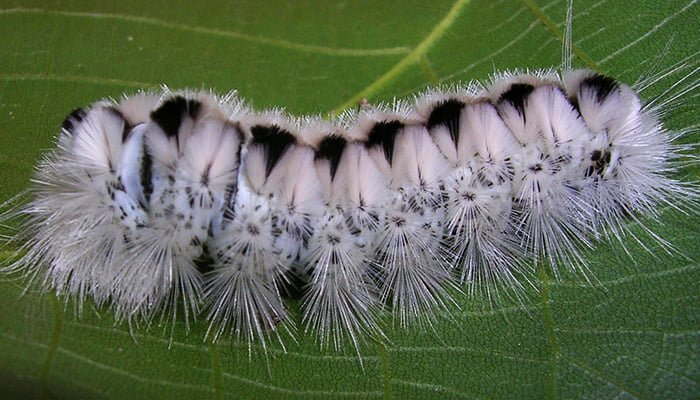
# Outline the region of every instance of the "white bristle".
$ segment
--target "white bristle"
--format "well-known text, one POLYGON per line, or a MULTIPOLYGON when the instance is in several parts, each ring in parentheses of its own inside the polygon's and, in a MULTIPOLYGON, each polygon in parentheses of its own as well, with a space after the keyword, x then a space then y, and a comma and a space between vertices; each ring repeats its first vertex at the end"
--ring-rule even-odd
POLYGON ((386 188, 388 181, 376 168, 361 145, 350 143, 344 138, 330 135, 327 140, 319 143, 318 148, 316 166, 320 180, 329 182, 324 188, 325 213, 317 219, 309 245, 308 257, 303 261, 310 276, 308 290, 303 299, 304 316, 303 320, 309 329, 316 333, 323 347, 332 341, 335 348, 340 349, 347 338, 358 351, 365 336, 383 337, 376 316, 379 306, 376 294, 378 290, 369 274, 380 212, 380 202, 384 197, 376 193, 386 188))
POLYGON ((375 151, 375 160, 380 159, 391 166, 391 189, 386 199, 384 220, 380 222, 377 252, 375 267, 379 282, 381 300, 390 303, 401 326, 406 326, 413 320, 430 321, 434 314, 452 302, 446 288, 450 281, 448 261, 442 244, 444 211, 440 201, 441 195, 438 183, 447 166, 437 147, 431 140, 426 129, 421 127, 399 127, 388 135, 394 134, 392 146, 382 145, 382 151, 375 151))

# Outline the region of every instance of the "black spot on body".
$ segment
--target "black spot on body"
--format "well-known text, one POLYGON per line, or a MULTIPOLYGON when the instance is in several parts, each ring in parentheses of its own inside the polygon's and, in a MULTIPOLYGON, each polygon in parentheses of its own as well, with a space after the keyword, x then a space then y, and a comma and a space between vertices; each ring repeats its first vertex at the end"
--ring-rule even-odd
POLYGON ((375 124, 368 135, 368 139, 365 145, 368 148, 372 148, 376 146, 381 146, 385 156, 390 165, 391 165, 393 158, 393 152, 395 140, 398 134, 404 126, 400 121, 383 121, 375 124))
POLYGON ((124 187, 122 182, 121 181, 121 177, 118 177, 118 180, 114 182, 110 183, 110 185, 116 190, 125 192, 123 191, 125 191, 125 187, 124 187))
POLYGON ((122 137, 122 143, 126 142, 130 132, 132 131, 133 125, 128 121, 120 110, 112 106, 103 108, 108 112, 112 114, 116 117, 120 119, 124 122, 123 126, 122 137))
MULTIPOLYGON (((243 147, 240 143, 245 143, 245 138, 242 132, 238 128, 238 127, 231 124, 227 124, 227 126, 235 130, 235 132, 239 139, 239 144, 236 153, 236 157, 237 163, 234 172, 237 171, 241 161, 241 155, 243 147)), ((226 198, 227 204, 233 197, 234 199, 237 192, 237 174, 232 174, 233 181, 227 184, 226 189, 226 198)))
POLYGON ((210 177, 209 176, 212 165, 208 163, 201 175, 201 178, 200 183, 204 186, 208 186, 210 177))
POLYGON ((612 155, 610 149, 608 149, 603 151, 599 150, 594 150, 591 154, 590 160, 592 161, 592 165, 587 169, 586 174, 587 177, 594 175, 602 176, 604 172, 608 167, 612 159, 612 155))
POLYGON ((201 107, 201 103, 193 99, 188 100, 181 96, 177 96, 166 101, 158 108, 151 113, 151 119, 160 126, 169 137, 175 137, 177 141, 177 135, 184 116, 187 115, 194 119, 196 118, 201 107))
POLYGON ((61 129, 66 131, 72 133, 75 127, 76 123, 80 123, 85 117, 87 113, 84 109, 80 108, 76 108, 67 116, 65 118, 61 125, 61 129))
POLYGON ((339 244, 341 242, 341 238, 337 235, 333 234, 329 234, 326 236, 327 242, 331 246, 339 244))
POLYGON ((345 224, 347 227, 351 235, 356 236, 360 235, 362 233, 362 229, 358 226, 350 215, 346 215, 345 218, 345 224))
POLYGON ((379 214, 376 212, 372 211, 368 211, 367 214, 372 221, 374 225, 377 225, 379 222, 379 214))
MULTIPOLYGON (((143 189, 143 192, 146 203, 149 203, 153 191, 152 172, 152 157, 144 148, 142 160, 141 158, 140 177, 141 185, 143 189)), ((148 208, 148 204, 141 204, 144 208, 148 208)))
POLYGON ((542 164, 535 164, 528 169, 533 172, 539 172, 543 170, 543 168, 542 164))
POLYGON ((322 140, 315 155, 315 159, 327 159, 330 163, 330 167, 331 179, 333 179, 337 170, 338 165, 343 152, 346 146, 347 142, 344 138, 337 136, 328 136, 322 140))
POLYGON ((458 146, 459 136, 459 130, 460 116, 464 103, 455 99, 450 99, 438 103, 433 109, 428 119, 426 127, 430 131, 437 126, 444 126, 448 128, 453 142, 458 146))
POLYGON ((401 227, 405 225, 406 224, 406 220, 402 217, 401 217, 396 216, 391 218, 391 222, 393 223, 395 227, 401 227))
POLYGON ((256 125, 251 128, 251 133, 253 137, 251 146, 260 146, 264 148, 267 156, 266 165, 266 178, 270 173, 280 159, 288 149, 296 141, 293 135, 289 132, 275 125, 268 126, 256 125))
POLYGON ((597 74, 590 77, 584 79, 581 84, 581 88, 588 88, 594 91, 598 103, 602 103, 611 93, 619 88, 619 83, 613 79, 603 75, 597 74))
POLYGON ((498 104, 507 103, 514 107, 521 116, 525 117, 525 108, 528 96, 534 91, 535 87, 529 84, 517 83, 511 85, 511 87, 500 96, 498 100, 498 104))
POLYGON ((257 225, 250 223, 249 223, 246 228, 246 229, 249 234, 253 236, 257 236, 260 234, 260 230, 257 225))
POLYGON ((595 170, 596 169, 592 166, 588 167, 585 173, 585 176, 588 177, 592 176, 594 174, 595 170))
POLYGON ((462 199, 466 201, 474 201, 476 197, 474 193, 468 192, 462 192, 461 195, 462 199))

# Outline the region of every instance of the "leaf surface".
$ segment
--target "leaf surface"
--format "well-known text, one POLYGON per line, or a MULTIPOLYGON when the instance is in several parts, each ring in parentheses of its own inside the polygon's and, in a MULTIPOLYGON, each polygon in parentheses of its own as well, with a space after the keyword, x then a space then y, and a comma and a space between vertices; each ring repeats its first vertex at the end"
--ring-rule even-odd
MULTIPOLYGON (((700 281, 700 217, 666 209, 653 229, 677 247, 678 254, 671 256, 647 237, 648 253, 630 237, 624 244, 635 257, 630 259, 619 245, 599 243, 586 256, 594 280, 566 273, 557 281, 543 269, 520 303, 505 299, 492 306, 481 296, 459 296, 461 309, 435 324, 435 331, 388 329, 389 345, 368 344, 363 350, 363 369, 353 353, 323 351, 305 334, 285 352, 274 346, 268 359, 226 339, 212 345, 203 341, 206 323, 198 320, 187 335, 183 325, 144 328, 115 325, 110 310, 87 307, 81 318, 75 316, 73 305, 31 290, 23 295, 24 283, 6 275, 0 283, 0 391, 11 397, 148 399, 153 398, 440 398, 696 398, 700 396, 700 302, 697 288, 700 281)), ((294 113, 330 113, 354 106, 362 97, 373 103, 412 95, 428 86, 484 79, 498 70, 558 67, 561 61, 561 34, 566 12, 566 0, 420 2, 265 2, 121 2, 0 1, 0 198, 5 200, 28 186, 33 165, 52 144, 60 122, 69 111, 103 98, 166 85, 172 88, 210 88, 223 93, 235 88, 258 108, 281 106, 294 113)), ((700 6, 696 0, 642 1, 576 0, 574 26, 575 66, 593 68, 630 84, 657 65, 662 69, 685 59, 691 70, 700 64, 700 6)), ((667 125, 675 129, 698 125, 699 97, 696 90, 666 116, 667 125)), ((684 76, 681 70, 641 94, 650 100, 684 76)), ((683 171, 685 180, 699 180, 696 166, 683 171)), ((681 140, 698 143, 697 133, 681 140)))

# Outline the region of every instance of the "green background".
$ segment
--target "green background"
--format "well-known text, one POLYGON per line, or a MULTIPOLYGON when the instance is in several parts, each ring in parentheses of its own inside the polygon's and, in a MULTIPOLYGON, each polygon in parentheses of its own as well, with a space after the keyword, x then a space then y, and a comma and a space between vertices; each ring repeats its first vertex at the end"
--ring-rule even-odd
MULTIPOLYGON (((322 350, 305 334, 284 353, 277 345, 267 359, 225 339, 214 345, 203 342, 205 322, 197 321, 188 336, 182 326, 152 326, 149 330, 114 324, 110 311, 87 306, 82 318, 60 300, 30 290, 23 296, 24 283, 6 276, 0 278, 0 391, 5 397, 84 398, 392 398, 698 398, 700 394, 700 313, 699 216, 666 209, 653 229, 676 246, 679 254, 668 255, 648 237, 649 253, 629 239, 625 244, 635 257, 631 260, 618 245, 599 244, 585 256, 597 281, 589 282, 566 272, 557 282, 543 269, 520 303, 506 299, 492 306, 481 297, 460 297, 461 310, 454 309, 454 322, 439 320, 434 331, 388 329, 389 346, 370 344, 362 348, 364 370, 350 349, 343 354, 322 350)), ((0 199, 6 199, 27 187, 34 162, 51 146, 61 120, 70 110, 102 98, 165 84, 172 88, 211 88, 223 93, 234 88, 258 107, 284 106, 292 113, 326 113, 354 106, 362 96, 373 102, 409 96, 427 85, 484 79, 498 69, 558 67, 566 1, 556 0, 427 2, 253 2, 220 3, 119 1, 13 2, 1 0, 0 9, 0 199)), ((575 66, 587 65, 631 84, 658 63, 662 68, 686 58, 691 70, 700 64, 700 6, 697 1, 593 0, 575 2, 575 66)), ((698 126, 699 96, 696 89, 665 118, 673 129, 698 126)), ((681 70, 641 94, 646 100, 654 97, 685 74, 681 70)), ((683 180, 697 180, 700 175, 696 166, 682 171, 683 180)), ((696 133, 682 140, 698 143, 696 133)))

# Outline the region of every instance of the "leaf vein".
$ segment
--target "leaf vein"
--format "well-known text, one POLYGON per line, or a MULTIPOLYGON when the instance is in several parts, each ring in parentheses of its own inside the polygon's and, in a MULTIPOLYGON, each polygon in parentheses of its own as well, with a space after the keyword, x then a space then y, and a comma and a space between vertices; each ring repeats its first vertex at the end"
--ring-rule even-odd
POLYGON ((49 301, 51 306, 53 317, 53 326, 46 353, 46 357, 39 374, 40 392, 40 398, 45 399, 49 398, 48 380, 55 355, 58 349, 63 329, 63 313, 61 309, 59 301, 55 293, 52 292, 49 296, 49 301))
POLYGON ((638 280, 654 279, 670 275, 679 274, 696 270, 700 267, 698 264, 689 264, 681 267, 646 273, 640 273, 616 279, 605 281, 599 281, 595 283, 589 283, 585 282, 581 283, 563 282, 552 282, 552 285, 560 287, 605 287, 622 285, 628 283, 638 280))
POLYGON ((573 359, 565 355, 562 355, 562 358, 567 361, 570 365, 576 368, 581 370, 588 375, 591 376, 607 385, 611 386, 622 392, 630 395, 636 398, 642 398, 642 395, 632 389, 627 387, 621 383, 614 381, 610 378, 610 374, 605 374, 587 365, 577 362, 573 359))
POLYGON ((391 382, 395 384, 406 386, 418 389, 427 390, 433 392, 438 391, 455 395, 461 398, 474 398, 473 396, 469 396, 465 393, 460 391, 453 388, 442 385, 425 383, 422 382, 410 381, 398 379, 392 379, 391 382))
MULTIPOLYGON (((72 322, 68 322, 69 325, 82 328, 111 333, 114 333, 133 338, 139 338, 162 343, 169 346, 173 345, 198 351, 204 352, 208 349, 204 346, 195 345, 170 339, 166 339, 156 336, 129 332, 115 327, 109 329, 84 323, 72 322)), ((273 354, 279 354, 313 360, 349 361, 354 363, 358 361, 356 356, 326 355, 319 355, 273 349, 267 349, 267 351, 273 354)), ((380 357, 372 356, 367 356, 363 355, 361 359, 376 361, 380 357)))
MULTIPOLYGON (((563 44, 565 39, 564 34, 557 26, 547 15, 544 10, 539 8, 532 0, 521 0, 523 3, 531 12, 553 35, 553 36, 563 44)), ((600 68, 590 56, 578 47, 572 44, 572 52, 578 57, 592 70, 600 72, 600 68)))
POLYGON ((0 80, 11 82, 15 82, 28 80, 41 81, 51 81, 76 83, 95 84, 113 86, 136 88, 140 89, 159 86, 157 85, 159 84, 118 79, 114 78, 103 78, 87 76, 67 75, 59 75, 46 73, 42 74, 20 73, 0 73, 0 80))
POLYGON ((407 47, 397 47, 370 49, 337 48, 324 46, 304 44, 285 40, 247 34, 239 32, 199 26, 193 26, 173 23, 155 18, 132 15, 92 12, 59 11, 30 8, 13 8, 11 9, 1 9, 0 14, 38 14, 81 18, 102 19, 110 19, 125 22, 138 23, 157 27, 194 33, 242 40, 249 42, 292 50, 325 55, 352 57, 383 56, 389 56, 405 54, 409 51, 407 47))
POLYGON ((378 391, 342 391, 320 390, 301 390, 283 387, 265 383, 229 373, 222 372, 222 377, 233 380, 252 386, 258 387, 272 392, 290 394, 318 397, 369 397, 382 397, 384 392, 378 391))
POLYGON ((559 328, 558 331, 560 332, 584 334, 605 335, 627 335, 631 334, 638 335, 660 335, 665 337, 668 336, 678 336, 676 337, 687 336, 700 335, 700 331, 696 330, 666 330, 644 329, 591 329, 569 328, 559 328))
POLYGON ((641 42, 651 35, 656 32, 672 20, 682 14, 686 11, 697 2, 697 0, 693 0, 676 12, 668 16, 648 30, 645 33, 626 45, 610 54, 602 59, 597 63, 603 64, 625 51, 641 42))
POLYGON ((408 353, 423 352, 433 353, 442 352, 465 353, 472 353, 487 356, 496 356, 505 359, 516 361, 520 361, 532 363, 541 363, 548 362, 549 360, 530 358, 513 355, 497 351, 480 351, 477 349, 472 349, 464 347, 452 346, 448 346, 444 347, 398 347, 389 349, 390 352, 404 352, 408 353))
MULTIPOLYGON (((507 43, 491 53, 473 62, 464 68, 454 72, 440 79, 441 83, 452 79, 456 76, 464 74, 483 62, 491 60, 496 56, 502 53, 515 44, 519 42, 531 32, 533 28, 541 22, 535 19, 529 26, 507 43)), ((550 3, 544 7, 548 7, 551 5, 555 4, 559 1, 557 0, 550 3)))
POLYGON ((389 359, 389 355, 387 349, 385 345, 380 343, 378 346, 378 353, 380 354, 382 367, 382 380, 384 396, 384 399, 389 400, 393 399, 391 372, 390 364, 389 359))
POLYGON ((219 352, 217 346, 212 340, 208 340, 208 348, 210 355, 211 359, 212 377, 212 384, 216 400, 223 400, 222 381, 222 372, 219 352))
POLYGON ((361 99, 370 97, 376 93, 410 67, 418 63, 455 22, 464 8, 472 0, 457 0, 444 17, 440 20, 426 37, 397 63, 374 81, 352 96, 342 104, 336 107, 331 113, 337 114, 357 104, 361 99))
POLYGON ((560 348, 556 332, 556 326, 551 305, 551 300, 549 296, 550 288, 549 276, 544 263, 539 263, 538 271, 541 283, 540 291, 542 308, 542 318, 548 340, 549 340, 551 351, 551 366, 549 380, 548 384, 549 398, 553 400, 557 398, 558 367, 559 359, 561 355, 560 348))
POLYGON ((110 365, 99 362, 64 348, 59 347, 56 352, 58 352, 92 366, 98 369, 117 374, 140 383, 149 384, 154 384, 162 386, 186 389, 190 389, 212 393, 213 389, 209 386, 188 384, 158 379, 151 379, 140 376, 110 365))

